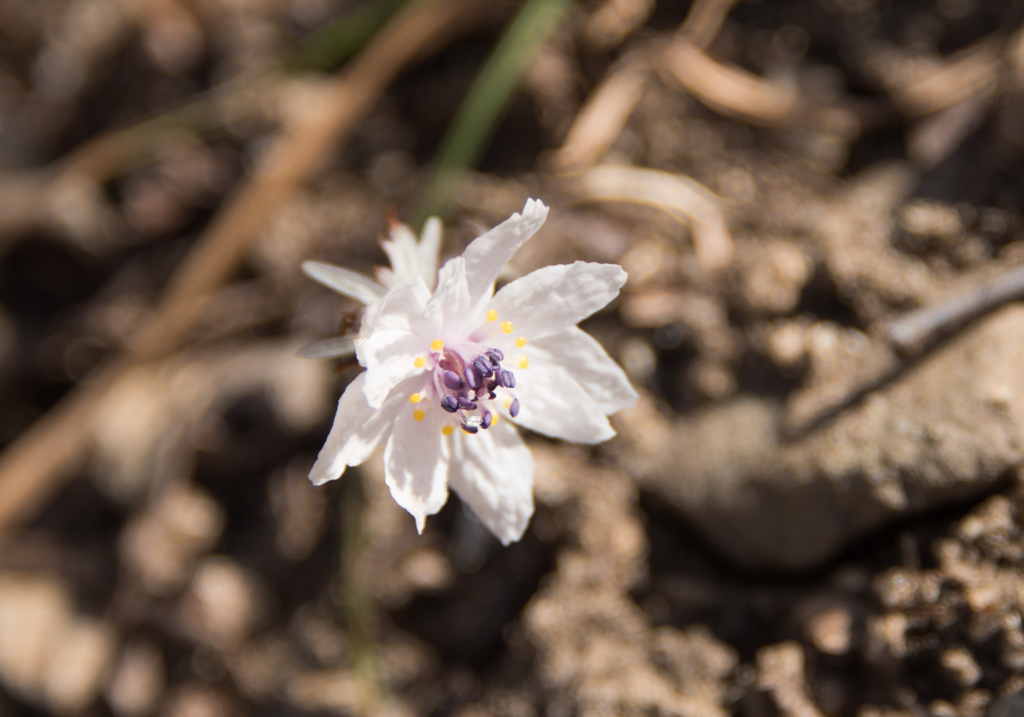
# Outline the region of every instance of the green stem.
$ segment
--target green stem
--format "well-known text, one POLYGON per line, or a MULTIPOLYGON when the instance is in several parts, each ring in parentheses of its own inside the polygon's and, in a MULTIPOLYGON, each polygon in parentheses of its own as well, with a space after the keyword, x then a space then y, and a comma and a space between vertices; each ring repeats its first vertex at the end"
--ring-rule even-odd
POLYGON ((527 0, 491 53, 476 79, 448 130, 436 155, 431 179, 416 222, 418 227, 432 214, 444 214, 448 206, 454 182, 465 169, 476 165, 493 135, 521 78, 538 51, 572 4, 572 0, 527 0))
POLYGON ((326 71, 336 68, 358 51, 408 0, 376 0, 340 16, 302 41, 282 59, 281 64, 285 72, 326 71))

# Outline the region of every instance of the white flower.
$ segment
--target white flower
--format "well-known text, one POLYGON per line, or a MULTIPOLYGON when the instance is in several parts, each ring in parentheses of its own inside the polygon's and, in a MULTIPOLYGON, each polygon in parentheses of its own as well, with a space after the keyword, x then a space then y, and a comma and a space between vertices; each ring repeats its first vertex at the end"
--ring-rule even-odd
POLYGON ((435 257, 441 231, 417 245, 411 235, 387 250, 394 270, 392 289, 387 291, 362 276, 332 266, 333 282, 325 278, 323 264, 305 265, 308 274, 369 305, 355 347, 359 361, 367 370, 350 384, 341 398, 331 432, 309 476, 318 485, 341 476, 347 466, 361 464, 384 441, 386 480, 395 500, 415 517, 418 529, 446 503, 449 485, 504 544, 520 539, 533 512, 533 459, 510 421, 549 436, 582 443, 599 443, 615 435, 606 416, 632 405, 637 397, 624 374, 598 343, 575 325, 614 299, 627 276, 619 266, 579 262, 542 268, 493 292, 495 278, 517 249, 540 228, 549 210, 542 202, 530 199, 522 211, 473 241, 462 254, 442 266, 433 295, 428 288, 431 250, 435 257))

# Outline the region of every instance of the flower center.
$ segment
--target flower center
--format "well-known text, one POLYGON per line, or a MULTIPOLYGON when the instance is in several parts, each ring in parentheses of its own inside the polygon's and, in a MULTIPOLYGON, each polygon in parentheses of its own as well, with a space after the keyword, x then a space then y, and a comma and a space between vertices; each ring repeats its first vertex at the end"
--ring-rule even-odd
MULTIPOLYGON (((489 407, 491 401, 497 399, 496 388, 511 389, 516 386, 515 375, 501 365, 505 355, 497 348, 480 349, 474 346, 466 346, 459 350, 444 347, 439 351, 438 359, 433 370, 433 380, 441 408, 457 417, 465 433, 474 434, 481 429, 487 430, 496 419, 496 415, 489 407)), ((508 406, 509 414, 514 418, 519 412, 519 400, 513 397, 508 406)))

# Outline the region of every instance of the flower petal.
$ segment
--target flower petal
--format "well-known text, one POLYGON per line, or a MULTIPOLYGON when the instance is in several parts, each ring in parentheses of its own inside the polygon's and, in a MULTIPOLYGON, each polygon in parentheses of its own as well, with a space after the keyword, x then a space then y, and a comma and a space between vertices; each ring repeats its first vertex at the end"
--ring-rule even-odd
POLYGON ((430 292, 419 276, 404 280, 385 295, 381 301, 368 307, 361 326, 360 335, 366 337, 378 330, 397 330, 410 331, 414 319, 421 316, 430 298, 430 292))
POLYGON ((373 407, 379 407, 387 395, 403 378, 421 373, 424 369, 415 367, 413 362, 416 357, 425 355, 430 342, 411 330, 414 323, 421 324, 423 311, 429 298, 429 293, 419 276, 402 282, 379 302, 367 308, 360 331, 360 338, 355 343, 358 361, 368 369, 364 390, 368 403, 373 407))
POLYGON ((516 335, 526 335, 530 341, 556 333, 576 324, 605 306, 617 296, 627 277, 626 272, 618 265, 577 262, 571 265, 559 265, 544 267, 505 286, 488 303, 488 308, 496 310, 499 317, 512 321, 516 328, 516 335))
POLYGON ((339 401, 335 419, 327 439, 309 475, 310 480, 317 485, 339 478, 348 466, 358 465, 364 462, 390 432, 397 415, 403 404, 408 403, 407 392, 399 391, 379 409, 374 409, 367 404, 362 390, 366 374, 362 373, 349 384, 339 401))
POLYGON ((396 502, 415 517, 418 531, 422 533, 427 515, 437 513, 445 504, 448 492, 447 485, 450 450, 450 439, 443 436, 441 430, 445 418, 438 406, 426 409, 426 416, 420 421, 415 420, 412 405, 400 411, 384 454, 386 482, 396 502))
POLYGON ((381 247, 388 257, 392 270, 392 277, 394 281, 399 282, 420 275, 418 246, 415 236, 408 226, 396 221, 390 229, 390 239, 384 239, 380 242, 381 247))
POLYGON ((426 221, 423 227, 418 248, 421 275, 429 288, 432 289, 436 286, 439 256, 443 231, 442 221, 437 216, 431 216, 426 221))
POLYGON ((374 303, 385 295, 386 289, 369 278, 355 272, 328 263, 316 261, 303 261, 302 266, 303 271, 312 279, 331 289, 360 302, 367 305, 374 303))
POLYGON ((336 337, 319 341, 304 347, 296 353, 297 358, 310 359, 349 357, 355 354, 355 339, 346 335, 346 337, 336 337))
POLYGON ((531 454, 514 427, 508 422, 500 421, 487 430, 471 436, 461 435, 453 443, 453 458, 450 469, 449 484, 496 537, 505 545, 520 540, 534 511, 533 494, 533 482, 534 466, 531 454))
POLYGON ((615 432, 602 411, 566 369, 546 360, 538 354, 535 361, 531 360, 529 368, 516 372, 516 385, 513 393, 519 401, 520 411, 514 421, 522 426, 551 437, 582 443, 597 443, 613 438, 615 432))
POLYGON ((535 367, 538 361, 547 361, 567 370, 606 416, 634 405, 638 396, 621 368, 595 339, 577 327, 573 326, 558 333, 536 340, 530 344, 531 367, 535 367))
POLYGON ((446 262, 438 274, 438 283, 433 295, 427 304, 424 314, 424 326, 437 327, 432 338, 442 337, 442 326, 445 340, 451 340, 461 335, 461 330, 468 317, 470 307, 465 260, 461 257, 456 257, 446 262))
POLYGON ((367 368, 363 391, 369 405, 374 408, 379 408, 394 388, 406 378, 419 375, 428 370, 425 366, 417 367, 414 362, 417 357, 425 356, 429 347, 427 340, 417 334, 399 330, 376 330, 360 344, 361 357, 367 368))
POLYGON ((508 219, 482 235, 468 245, 462 255, 466 262, 466 274, 468 282, 470 301, 474 305, 490 295, 494 283, 499 273, 518 248, 538 230, 545 220, 548 213, 548 207, 538 200, 530 198, 525 204, 522 214, 515 213, 508 219))

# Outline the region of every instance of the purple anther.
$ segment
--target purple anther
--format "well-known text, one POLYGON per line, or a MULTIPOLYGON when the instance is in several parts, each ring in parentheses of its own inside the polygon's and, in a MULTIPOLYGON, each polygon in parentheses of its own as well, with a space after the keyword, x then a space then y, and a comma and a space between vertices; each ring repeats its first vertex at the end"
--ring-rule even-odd
POLYGON ((464 397, 458 397, 457 400, 458 407, 463 410, 475 410, 478 405, 464 397))
POLYGON ((468 365, 465 368, 466 383, 473 389, 477 389, 481 386, 481 381, 479 376, 472 366, 468 365))
POLYGON ((493 351, 488 351, 485 355, 489 362, 491 367, 496 370, 500 367, 500 359, 498 359, 496 354, 493 353, 493 351))
POLYGON ((455 390, 461 390, 464 382, 458 374, 452 371, 444 371, 442 378, 444 385, 450 389, 455 390))
POLYGON ((488 392, 493 392, 499 385, 498 377, 496 372, 495 380, 489 381, 486 386, 488 392))
POLYGON ((489 393, 488 397, 490 400, 494 400, 496 397, 496 393, 492 391, 490 392, 489 393))
POLYGON ((482 417, 481 428, 487 429, 491 426, 493 418, 491 412, 486 409, 482 409, 482 417))
POLYGON ((504 355, 499 349, 495 348, 490 348, 487 352, 488 356, 493 356, 496 360, 500 362, 504 359, 504 355))
POLYGON ((518 414, 520 409, 518 398, 513 398, 508 410, 511 417, 515 418, 518 414))
POLYGON ((454 397, 450 396, 446 396, 441 399, 440 405, 446 412, 453 413, 457 411, 459 406, 458 401, 454 397))
POLYGON ((464 422, 461 426, 464 431, 471 434, 475 434, 478 433, 478 427, 470 425, 464 422))
POLYGON ((486 378, 492 376, 493 371, 488 362, 487 362, 479 358, 473 361, 473 368, 483 377, 486 378))
POLYGON ((510 389, 515 387, 516 383, 514 375, 511 371, 505 370, 500 370, 499 376, 501 385, 510 389))

